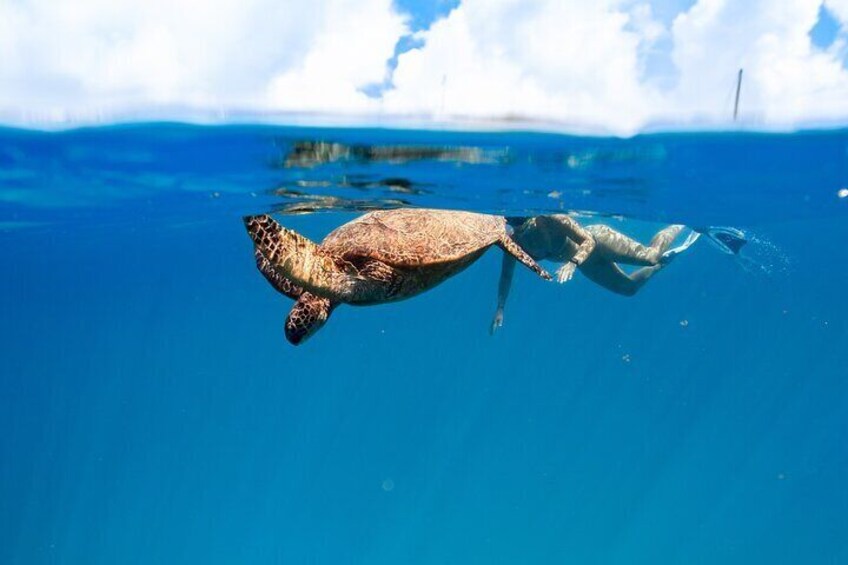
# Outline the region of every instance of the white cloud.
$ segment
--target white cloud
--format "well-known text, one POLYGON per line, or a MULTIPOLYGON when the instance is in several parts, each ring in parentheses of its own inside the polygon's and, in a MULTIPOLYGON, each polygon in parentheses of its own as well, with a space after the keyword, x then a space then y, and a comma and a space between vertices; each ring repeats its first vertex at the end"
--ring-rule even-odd
POLYGON ((530 10, 525 2, 466 0, 458 9, 423 35, 426 45, 401 57, 395 75, 397 90, 386 95, 386 107, 399 111, 431 111, 474 116, 517 115, 554 119, 568 123, 599 125, 626 134, 651 123, 682 123, 727 122, 731 119, 736 71, 745 67, 741 114, 744 121, 764 126, 791 127, 805 122, 848 118, 848 75, 835 46, 824 52, 813 47, 808 33, 817 21, 820 0, 749 1, 701 0, 675 20, 670 31, 653 19, 648 5, 631 2, 536 1, 530 10), (670 53, 677 75, 673 86, 661 90, 652 76, 645 74, 645 56, 659 38, 670 37, 670 53))
POLYGON ((543 0, 532 4, 519 0, 465 0, 461 6, 422 35, 426 42, 424 47, 400 56, 394 78, 396 89, 385 94, 385 106, 388 111, 443 113, 468 116, 521 116, 562 120, 578 124, 601 124, 627 130, 641 123, 656 94, 641 82, 640 45, 656 37, 655 25, 646 25, 646 11, 638 12, 642 32, 629 26, 635 19, 616 2, 589 3, 578 0, 543 0))
POLYGON ((286 110, 343 112, 373 110, 375 102, 359 90, 367 85, 383 81, 387 64, 400 37, 408 32, 405 20, 391 9, 391 2, 387 0, 354 0, 342 3, 334 2, 325 11, 325 18, 305 57, 288 71, 271 80, 267 101, 269 107, 286 110))
POLYGON ((779 3, 763 0, 732 2, 725 0, 701 0, 688 12, 677 17, 673 25, 673 58, 682 75, 678 87, 667 95, 670 106, 678 116, 704 116, 715 119, 728 115, 728 91, 732 92, 737 68, 744 68, 742 110, 763 124, 792 125, 805 120, 821 120, 833 117, 848 117, 848 73, 834 53, 819 51, 812 46, 809 33, 817 20, 820 2, 813 0, 783 0, 779 3))
POLYGON ((405 29, 404 18, 392 8, 391 0, 215 0, 151 0, 123 2, 88 0, 77 2, 26 0, 0 3, 0 110, 6 116, 58 117, 168 105, 211 108, 290 109, 327 104, 332 110, 357 108, 356 87, 381 76, 395 43, 405 29))
POLYGON ((218 109, 384 114, 413 114, 491 118, 524 117, 630 133, 653 123, 728 122, 732 109, 732 92, 737 68, 745 67, 741 112, 743 120, 765 126, 790 127, 812 121, 848 121, 848 72, 844 65, 848 32, 848 0, 826 0, 827 7, 843 25, 837 41, 825 50, 812 46, 808 33, 815 24, 822 0, 701 0, 667 25, 654 18, 648 0, 462 0, 460 7, 418 34, 425 44, 399 56, 392 85, 378 101, 360 92, 365 85, 381 82, 398 40, 409 31, 406 19, 389 0, 218 0, 77 1, 21 0, 0 2, 0 121, 15 122, 79 119, 159 108, 218 109), (659 52, 667 64, 659 72, 648 63, 659 52))
POLYGON ((848 23, 848 0, 825 0, 824 5, 840 20, 843 25, 848 23))

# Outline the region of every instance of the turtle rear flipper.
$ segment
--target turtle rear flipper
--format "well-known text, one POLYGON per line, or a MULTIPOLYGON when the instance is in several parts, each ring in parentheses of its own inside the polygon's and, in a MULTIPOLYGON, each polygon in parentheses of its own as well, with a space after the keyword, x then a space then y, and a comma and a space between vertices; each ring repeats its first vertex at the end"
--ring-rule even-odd
POLYGON ((546 280, 552 280, 552 276, 544 269, 511 238, 507 235, 503 235, 497 243, 505 252, 513 256, 520 262, 533 271, 538 275, 546 280))

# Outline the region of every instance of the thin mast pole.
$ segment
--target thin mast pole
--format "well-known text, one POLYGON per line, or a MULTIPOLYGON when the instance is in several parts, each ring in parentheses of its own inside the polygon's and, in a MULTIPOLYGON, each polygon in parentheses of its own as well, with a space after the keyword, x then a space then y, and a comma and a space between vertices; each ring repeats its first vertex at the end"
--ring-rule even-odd
POLYGON ((733 120, 735 121, 737 120, 739 103, 741 87, 743 73, 743 69, 741 67, 738 72, 738 76, 734 108, 733 116, 733 120))

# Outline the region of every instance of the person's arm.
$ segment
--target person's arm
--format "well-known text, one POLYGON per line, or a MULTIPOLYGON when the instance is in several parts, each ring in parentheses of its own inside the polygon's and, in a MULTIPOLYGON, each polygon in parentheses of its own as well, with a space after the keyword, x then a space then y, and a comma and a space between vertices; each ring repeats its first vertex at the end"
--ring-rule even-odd
POLYGON ((490 328, 490 333, 494 334, 497 329, 503 325, 503 311, 510 291, 513 275, 515 269, 516 259, 508 254, 504 253, 503 257, 501 274, 498 291, 498 303, 496 312, 490 328))
POLYGON ((564 283, 571 279, 576 268, 586 260, 595 248, 595 241, 590 232, 581 226, 578 222, 567 215, 561 214, 542 216, 552 234, 562 238, 566 237, 578 244, 578 249, 570 260, 557 270, 557 282, 564 283))

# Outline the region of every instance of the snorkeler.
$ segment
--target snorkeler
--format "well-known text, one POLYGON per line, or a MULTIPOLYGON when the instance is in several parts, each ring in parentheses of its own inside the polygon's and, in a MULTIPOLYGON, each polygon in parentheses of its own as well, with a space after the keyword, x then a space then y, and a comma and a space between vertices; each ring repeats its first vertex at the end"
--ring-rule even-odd
MULTIPOLYGON (((563 264, 556 272, 556 281, 563 283, 571 279, 575 270, 579 268, 582 273, 595 283, 617 294, 628 296, 634 296, 648 280, 678 255, 690 247, 701 234, 694 230, 680 246, 669 249, 671 244, 686 227, 681 225, 672 225, 656 233, 647 246, 640 243, 603 224, 592 225, 584 227, 568 215, 556 214, 524 218, 512 219, 511 223, 515 231, 512 237, 536 260, 546 259, 563 264), (618 264, 634 265, 642 267, 631 274, 626 273, 618 264)), ((516 260, 506 255, 503 261, 499 289, 497 310, 491 326, 492 334, 503 324, 503 312, 510 288, 516 260)))

